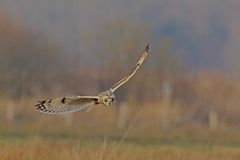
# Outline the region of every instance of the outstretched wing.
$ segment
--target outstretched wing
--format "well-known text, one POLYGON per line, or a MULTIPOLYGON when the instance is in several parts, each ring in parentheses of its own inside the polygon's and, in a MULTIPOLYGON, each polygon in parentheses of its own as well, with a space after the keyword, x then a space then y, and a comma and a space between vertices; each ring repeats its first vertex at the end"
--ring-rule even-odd
POLYGON ((51 99, 42 101, 39 101, 35 106, 38 111, 49 114, 62 114, 66 113, 75 112, 79 111, 88 107, 92 107, 94 104, 95 106, 98 99, 98 96, 67 96, 69 97, 64 97, 51 99))
POLYGON ((132 78, 132 77, 136 72, 146 58, 148 54, 149 50, 149 43, 145 48, 145 49, 141 57, 137 63, 132 71, 132 72, 122 79, 115 84, 109 89, 113 92, 118 89, 118 88, 124 84, 131 78, 132 78))

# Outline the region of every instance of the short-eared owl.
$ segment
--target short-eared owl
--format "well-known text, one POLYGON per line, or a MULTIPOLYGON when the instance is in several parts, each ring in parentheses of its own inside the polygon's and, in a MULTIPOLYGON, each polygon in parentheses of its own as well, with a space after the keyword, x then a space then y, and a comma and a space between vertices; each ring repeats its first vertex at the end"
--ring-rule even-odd
POLYGON ((149 51, 149 43, 145 48, 144 52, 143 52, 141 57, 130 74, 129 74, 125 77, 112 86, 112 87, 96 96, 68 96, 64 97, 56 98, 40 101, 35 105, 36 109, 40 111, 41 112, 49 114, 61 114, 65 113, 76 112, 89 107, 89 111, 94 105, 102 104, 106 106, 110 106, 114 100, 115 98, 114 91, 115 91, 121 86, 127 82, 136 72, 143 62, 147 56, 149 51))

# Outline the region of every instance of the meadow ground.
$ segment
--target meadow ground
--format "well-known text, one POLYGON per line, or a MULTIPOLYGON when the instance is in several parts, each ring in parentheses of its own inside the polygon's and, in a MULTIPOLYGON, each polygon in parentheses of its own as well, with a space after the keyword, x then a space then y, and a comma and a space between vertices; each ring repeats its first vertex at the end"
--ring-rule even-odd
POLYGON ((226 141, 220 142, 191 139, 185 137, 185 140, 180 138, 166 139, 167 138, 159 139, 151 139, 127 138, 122 141, 117 137, 78 137, 58 136, 60 137, 48 136, 28 136, 19 134, 21 135, 1 136, 0 147, 0 159, 3 160, 72 160, 128 160, 139 160, 141 159, 156 160, 160 159, 165 160, 240 160, 240 144, 226 141))
POLYGON ((207 127, 193 121, 188 122, 186 125, 174 126, 168 130, 163 130, 160 125, 158 108, 144 107, 141 113, 133 110, 129 116, 129 122, 126 128, 119 129, 117 126, 117 111, 116 107, 109 108, 99 107, 90 112, 79 112, 73 115, 73 123, 69 127, 65 122, 64 116, 50 116, 36 112, 32 106, 29 110, 25 110, 19 107, 14 122, 5 121, 3 109, 0 113, 0 160, 104 160, 183 160, 240 160, 240 129, 228 126, 222 127, 222 124, 216 131, 211 132, 207 127))

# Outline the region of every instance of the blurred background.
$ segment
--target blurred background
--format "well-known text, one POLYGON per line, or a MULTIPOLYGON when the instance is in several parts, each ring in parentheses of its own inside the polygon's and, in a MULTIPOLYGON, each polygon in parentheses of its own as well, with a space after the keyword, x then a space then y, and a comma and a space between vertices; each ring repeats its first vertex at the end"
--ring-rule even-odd
POLYGON ((146 0, 125 0, 119 1, 103 0, 0 0, 0 93, 1 97, 0 106, 0 137, 13 138, 37 136, 47 138, 65 137, 86 139, 87 136, 94 139, 105 137, 120 140, 144 141, 144 139, 150 139, 155 143, 175 139, 203 141, 207 143, 212 139, 217 143, 226 143, 230 142, 239 144, 240 122, 240 62, 240 18, 240 1, 236 0, 223 1, 215 0, 146 0), (59 96, 74 95, 94 95, 109 88, 113 84, 127 74, 135 64, 147 43, 150 43, 150 55, 134 78, 116 92, 116 102, 111 108, 97 107, 89 112, 84 111, 64 116, 45 115, 36 111, 34 106, 37 101, 59 96), (228 135, 228 141, 221 136, 228 135))

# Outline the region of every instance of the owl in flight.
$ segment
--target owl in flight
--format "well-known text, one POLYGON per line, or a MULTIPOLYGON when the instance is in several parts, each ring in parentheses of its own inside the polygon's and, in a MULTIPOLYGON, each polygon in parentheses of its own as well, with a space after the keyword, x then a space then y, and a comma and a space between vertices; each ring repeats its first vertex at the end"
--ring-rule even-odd
POLYGON ((96 96, 69 96, 56 98, 40 101, 35 105, 36 109, 41 112, 48 114, 61 114, 80 111, 86 108, 89 110, 94 106, 97 105, 102 104, 106 106, 110 106, 113 102, 115 98, 114 91, 115 91, 121 86, 127 82, 130 78, 132 78, 147 56, 149 51, 149 43, 145 48, 144 53, 143 51, 142 55, 137 63, 131 72, 125 77, 112 86, 112 87, 105 91, 100 93, 96 96))

